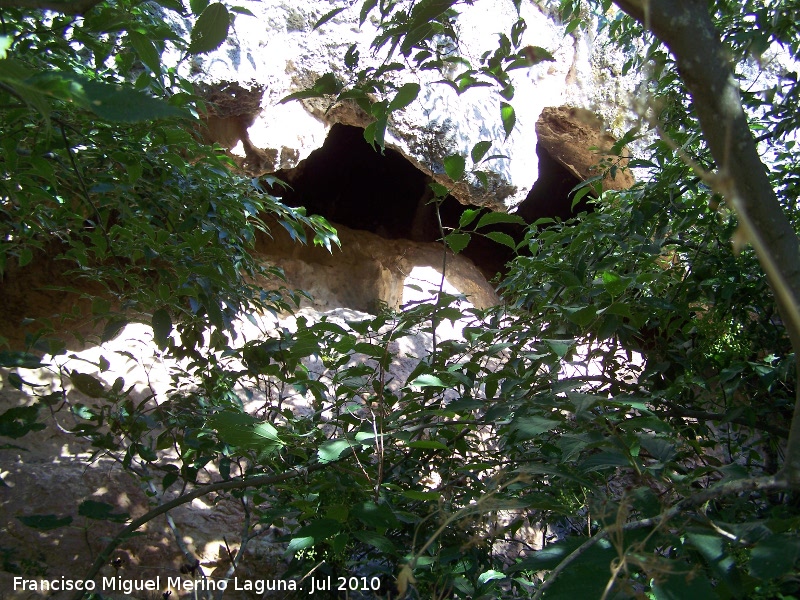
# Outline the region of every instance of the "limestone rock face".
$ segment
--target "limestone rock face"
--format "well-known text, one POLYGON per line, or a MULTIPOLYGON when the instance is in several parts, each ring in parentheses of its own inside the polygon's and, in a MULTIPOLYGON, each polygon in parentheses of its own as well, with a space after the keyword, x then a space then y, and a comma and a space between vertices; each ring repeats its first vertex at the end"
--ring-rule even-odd
MULTIPOLYGON (((434 71, 402 72, 394 82, 396 86, 411 82, 422 85, 418 99, 401 113, 395 113, 388 126, 386 144, 397 150, 428 176, 452 186, 444 172, 442 158, 455 152, 469 157, 470 149, 481 140, 494 141, 490 154, 507 156, 481 164, 492 184, 488 190, 474 182, 456 186, 452 193, 463 204, 509 208, 522 203, 539 176, 537 121, 546 107, 568 105, 602 115, 618 137, 626 125, 627 92, 634 87, 632 79, 618 74, 623 57, 609 54, 602 40, 578 31, 566 36, 555 11, 543 10, 531 3, 523 2, 519 16, 527 23, 520 45, 540 46, 551 52, 555 60, 511 72, 515 95, 509 102, 515 109, 516 127, 506 138, 499 111, 504 100, 496 86, 472 88, 459 94, 434 71)), ((280 103, 287 95, 310 87, 322 74, 331 73, 344 83, 353 77, 344 67, 344 55, 352 46, 360 56, 356 70, 379 66, 384 56, 369 47, 376 33, 374 14, 359 26, 359 4, 338 14, 315 30, 312 26, 333 7, 323 0, 242 0, 241 6, 253 12, 255 17, 237 14, 230 39, 214 52, 194 57, 189 68, 194 77, 205 85, 225 82, 264 87, 261 112, 253 117, 239 154, 253 154, 246 146, 250 142, 263 153, 263 173, 294 168, 322 143, 330 127, 336 123, 364 128, 373 119, 354 104, 345 103, 333 106, 322 98, 280 103)), ((496 51, 499 31, 508 32, 518 17, 511 2, 458 5, 459 53, 477 67, 483 54, 496 51)), ((606 127, 599 120, 596 127, 601 134, 606 127)), ((447 75, 454 78, 461 70, 455 69, 447 75)))
POLYGON ((271 228, 271 237, 260 236, 255 250, 268 263, 281 267, 287 276, 287 287, 305 290, 314 299, 306 302, 321 311, 342 307, 373 313, 383 304, 397 311, 414 296, 406 286, 410 284, 420 286, 425 292, 439 287, 443 261, 446 265, 446 289, 466 295, 470 303, 478 308, 487 308, 500 302, 494 289, 471 261, 444 249, 441 244, 415 242, 404 239, 388 239, 366 231, 356 231, 340 226, 336 227, 343 246, 330 253, 322 248, 292 243, 287 233, 278 226, 271 228))

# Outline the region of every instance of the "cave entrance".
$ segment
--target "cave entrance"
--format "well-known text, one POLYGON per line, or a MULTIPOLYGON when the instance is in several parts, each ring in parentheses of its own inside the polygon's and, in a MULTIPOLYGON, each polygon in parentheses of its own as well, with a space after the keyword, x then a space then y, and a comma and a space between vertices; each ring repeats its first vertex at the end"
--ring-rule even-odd
POLYGON ((538 141, 536 149, 537 156, 539 160, 539 176, 526 198, 517 208, 516 212, 529 224, 541 218, 557 218, 565 221, 584 211, 591 210, 591 206, 588 202, 588 195, 584 196, 575 207, 571 208, 573 194, 569 193, 583 181, 551 156, 553 155, 538 141))
MULTIPOLYGON (((437 242, 441 237, 436 214, 429 202, 432 196, 429 186, 431 179, 398 151, 387 147, 382 155, 364 139, 362 128, 335 123, 322 146, 314 151, 295 168, 276 172, 275 176, 291 185, 289 189, 272 188, 271 192, 293 207, 305 206, 309 214, 318 214, 335 224, 371 232, 388 239, 406 239, 418 242, 437 242)), ((573 215, 569 193, 580 181, 538 144, 537 151, 540 163, 539 179, 517 211, 529 224, 542 217, 558 217, 566 219, 573 215)), ((511 249, 481 236, 475 236, 462 254, 471 260, 489 280, 505 269, 505 265, 513 256, 511 249)), ((455 227, 466 207, 449 195, 439 209, 444 227, 455 227)), ((506 224, 494 227, 520 241, 525 227, 506 224)), ((575 208, 574 214, 586 208, 583 203, 575 208)))
POLYGON ((322 147, 314 151, 294 169, 278 171, 275 175, 292 186, 286 190, 272 189, 273 193, 289 206, 304 206, 308 212, 321 215, 331 222, 354 229, 370 231, 389 239, 405 238, 420 241, 435 241, 434 232, 414 226, 419 206, 426 201, 429 178, 398 152, 386 147, 384 155, 371 147, 364 138, 363 129, 335 123, 331 129, 322 147))

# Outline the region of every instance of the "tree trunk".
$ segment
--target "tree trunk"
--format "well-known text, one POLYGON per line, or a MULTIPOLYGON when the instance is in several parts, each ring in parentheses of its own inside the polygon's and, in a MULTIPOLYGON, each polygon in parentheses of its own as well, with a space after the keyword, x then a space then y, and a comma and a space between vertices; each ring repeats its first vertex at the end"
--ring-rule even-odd
MULTIPOLYGON (((708 3, 695 0, 614 0, 619 7, 641 23, 669 48, 676 60, 678 70, 691 95, 701 128, 718 168, 718 179, 728 201, 732 204, 765 269, 789 334, 796 356, 800 356, 800 323, 798 317, 798 300, 800 296, 800 242, 781 206, 769 180, 766 167, 761 161, 742 106, 739 89, 732 71, 730 53, 721 40, 708 11, 708 3)), ((794 482, 800 482, 800 395, 798 393, 789 437, 784 474, 794 482)))

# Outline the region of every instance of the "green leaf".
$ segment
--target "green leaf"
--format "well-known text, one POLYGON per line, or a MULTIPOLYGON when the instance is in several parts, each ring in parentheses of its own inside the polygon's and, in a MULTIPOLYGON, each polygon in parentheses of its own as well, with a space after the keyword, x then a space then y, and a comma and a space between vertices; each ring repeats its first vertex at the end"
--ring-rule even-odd
POLYGON ((565 27, 564 36, 568 35, 577 29, 581 24, 581 20, 577 18, 568 22, 567 26, 565 27))
POLYGON ((11 368, 17 368, 36 369, 44 366, 48 366, 49 363, 42 363, 40 357, 26 352, 18 351, 0 351, 0 367, 11 368))
POLYGON ((629 286, 631 282, 630 278, 626 277, 624 278, 613 272, 609 271, 605 271, 601 273, 603 284, 607 291, 614 297, 621 295, 629 286))
POLYGON ((576 192, 571 203, 570 210, 574 211, 575 208, 583 198, 583 197, 593 191, 593 188, 590 186, 585 186, 579 188, 576 192))
POLYGON ((444 242, 450 247, 453 252, 457 254, 463 251, 469 243, 471 239, 471 235, 467 233, 456 232, 445 235, 444 242))
POLYGON ((614 302, 608 306, 603 309, 597 311, 598 314, 619 315, 633 320, 634 316, 629 306, 626 304, 619 302, 614 302))
POLYGON ((444 12, 457 2, 457 0, 420 0, 414 7, 410 15, 414 26, 438 19, 444 12))
MULTIPOLYGON (((609 578, 610 565, 617 559, 617 552, 607 540, 601 540, 586 551, 570 565, 570 570, 556 578, 546 596, 554 599, 593 598, 600 598, 609 578)), ((536 572, 555 568, 573 551, 581 545, 585 538, 576 536, 547 546, 539 551, 530 553, 525 559, 507 569, 508 573, 523 571, 536 572)))
POLYGON ((409 384, 410 385, 424 388, 425 387, 439 387, 443 388, 448 386, 438 377, 434 375, 429 374, 425 374, 418 377, 409 384))
POLYGON ((726 552, 726 542, 719 536, 702 532, 690 532, 685 535, 689 543, 697 549, 719 579, 720 583, 725 585, 731 592, 738 587, 739 579, 739 574, 737 570, 735 559, 726 552))
POLYGON ((71 412, 77 417, 84 420, 92 420, 95 416, 93 412, 86 406, 82 404, 78 404, 71 407, 71 412))
POLYGON ((510 102, 513 98, 515 93, 515 89, 513 85, 509 84, 498 93, 502 96, 501 97, 510 102))
POLYGON ((279 437, 277 429, 268 422, 259 420, 249 414, 232 410, 225 410, 211 416, 208 420, 209 426, 216 430, 221 441, 236 447, 267 453, 276 451, 285 444, 279 437))
POLYGON ((588 472, 619 467, 627 467, 631 466, 631 460, 621 452, 617 451, 609 451, 590 455, 584 459, 580 461, 579 466, 584 472, 588 472))
POLYGON ((6 58, 2 58, 0 61, 0 80, 10 83, 17 83, 24 80, 30 79, 36 72, 31 69, 21 62, 14 59, 6 58))
POLYGON ((592 193, 595 197, 600 195, 602 192, 602 181, 604 177, 604 173, 601 173, 590 177, 582 181, 570 190, 569 194, 575 194, 571 203, 571 210, 574 210, 577 205, 583 198, 587 194, 592 193))
POLYGON ((413 48, 418 47, 425 44, 425 41, 431 39, 437 32, 438 27, 434 26, 432 22, 420 22, 419 24, 413 23, 406 29, 407 33, 404 37, 400 46, 400 52, 406 58, 410 55, 413 48))
POLYGON ((456 77, 454 82, 444 79, 446 80, 439 81, 448 85, 455 90, 458 95, 473 87, 491 87, 491 83, 477 79, 474 75, 474 70, 467 70, 456 77))
POLYGON ((336 461, 343 457, 351 448, 351 442, 344 439, 340 439, 338 440, 329 440, 320 445, 317 452, 318 460, 323 464, 336 461))
POLYGON ((37 431, 45 429, 45 424, 37 422, 39 406, 35 404, 31 406, 21 406, 13 407, 5 411, 0 417, 0 435, 14 439, 17 439, 32 431, 37 431))
POLYGON ((398 522, 397 518, 389 507, 384 504, 377 504, 371 500, 354 506, 352 512, 360 521, 370 527, 379 528, 387 528, 396 526, 398 522))
POLYGON ((364 130, 364 137, 371 146, 383 149, 384 147, 385 134, 388 123, 388 117, 384 117, 369 124, 364 130))
POLYGON ((230 23, 230 15, 224 4, 217 2, 207 6, 197 20, 191 32, 191 41, 187 50, 189 54, 199 54, 209 52, 219 47, 227 39, 230 23))
POLYGON ((30 247, 25 246, 21 249, 18 256, 18 267, 24 267, 32 261, 33 257, 33 253, 30 247))
MULTIPOLYGON (((448 412, 461 413, 468 413, 476 409, 482 409, 486 408, 486 402, 480 400, 469 398, 460 398, 447 404, 446 408, 448 412)), ((487 351, 486 356, 492 355, 487 351)))
POLYGON ((506 136, 506 140, 509 137, 515 126, 516 118, 514 108, 509 104, 505 102, 501 102, 501 118, 506 136))
POLYGON ((154 341, 159 349, 164 350, 167 348, 173 327, 173 323, 169 314, 166 309, 159 309, 154 312, 151 320, 151 324, 153 331, 154 341))
POLYGON ((112 340, 117 337, 123 328, 128 324, 128 320, 124 319, 114 319, 106 323, 101 336, 101 344, 112 340))
POLYGON ((508 570, 509 574, 521 571, 538 571, 551 570, 556 567, 586 540, 579 537, 568 537, 563 540, 548 545, 540 550, 531 553, 523 560, 512 566, 508 570))
POLYGON ((565 308, 566 315, 569 320, 582 327, 586 327, 588 325, 596 318, 597 314, 596 308, 593 306, 588 306, 576 309, 565 308))
POLYGON ((670 561, 663 566, 658 566, 666 576, 659 577, 653 584, 653 590, 654 600, 706 600, 719 597, 708 578, 702 570, 699 571, 683 561, 670 561))
POLYGON ((209 0, 190 0, 190 9, 194 15, 200 15, 206 9, 209 4, 209 0))
POLYGON ((491 141, 481 141, 476 143, 473 147, 471 151, 471 158, 474 164, 478 164, 484 157, 491 147, 492 143, 491 141))
POLYGON ((72 523, 73 519, 71 516, 59 517, 50 513, 49 515, 36 515, 17 517, 17 519, 25 525, 29 527, 45 531, 51 530, 66 526, 72 523))
POLYGON ((467 226, 476 219, 480 213, 480 209, 466 209, 460 217, 459 222, 459 227, 463 228, 467 226))
POLYGON ((413 102, 418 96, 420 89, 420 85, 416 83, 407 83, 402 86, 388 105, 388 111, 396 111, 404 108, 413 102))
POLYGON ((174 484, 177 480, 179 475, 177 471, 171 471, 164 476, 162 480, 162 489, 165 491, 174 484))
POLYGON ((235 13, 253 17, 257 16, 253 12, 248 9, 244 7, 238 6, 231 6, 229 9, 230 11, 235 13))
POLYGON ((340 522, 334 519, 326 518, 321 518, 295 531, 293 535, 299 538, 312 538, 316 543, 332 537, 340 532, 342 526, 340 522))
POLYGON ((23 63, 10 58, 0 59, 0 81, 7 83, 26 105, 37 111, 45 117, 49 117, 51 109, 48 97, 51 93, 45 93, 35 79, 35 72, 26 67, 23 63))
POLYGON ((451 180, 458 181, 464 176, 466 162, 464 157, 459 154, 446 156, 443 160, 444 168, 446 173, 451 180))
POLYGON ((445 186, 439 183, 434 181, 429 184, 429 188, 435 193, 436 198, 442 198, 446 197, 449 193, 449 189, 445 186))
POLYGON ((342 89, 342 84, 334 74, 329 72, 324 74, 318 78, 310 89, 302 90, 291 94, 281 99, 278 104, 283 104, 293 100, 322 97, 329 95, 334 95, 339 93, 342 89))
POLYGON ((766 581, 778 578, 794 570, 794 566, 800 556, 800 540, 783 534, 777 535, 773 534, 756 544, 750 553, 749 570, 752 575, 766 581))
POLYGON ((21 391, 25 383, 24 381, 18 373, 13 372, 8 374, 8 380, 10 384, 13 388, 21 391))
POLYGON ((495 580, 499 580, 507 578, 504 573, 494 570, 489 570, 480 574, 477 581, 481 584, 485 584, 490 581, 495 580))
POLYGON ((362 27, 368 16, 370 11, 378 4, 378 0, 364 0, 361 10, 359 18, 359 27, 362 27))
POLYGON ((209 300, 204 303, 208 316, 210 322, 217 330, 221 330, 225 328, 225 320, 223 311, 217 301, 209 300))
POLYGON ((306 537, 298 537, 292 538, 288 546, 287 550, 287 554, 291 556, 304 549, 311 547, 315 544, 315 538, 310 536, 306 537))
POLYGON ((536 416, 522 416, 514 419, 512 423, 512 428, 517 431, 519 440, 524 441, 538 436, 557 427, 561 424, 559 421, 536 416))
POLYGON ((527 225, 525 221, 520 215, 493 211, 487 213, 482 216, 475 228, 476 229, 489 225, 500 223, 511 223, 523 225, 527 225))
POLYGON ((485 234, 486 237, 496 242, 506 246, 514 250, 516 249, 516 243, 514 239, 509 235, 501 232, 490 232, 485 234))
POLYGON ((348 8, 348 6, 344 6, 332 10, 324 14, 312 27, 312 31, 317 29, 323 25, 348 8))
POLYGON ((107 503, 90 500, 86 500, 79 505, 78 514, 96 520, 105 520, 118 523, 126 522, 129 518, 128 513, 113 513, 115 507, 107 503))
POLYGON ((313 85, 314 90, 324 95, 331 95, 339 93, 342 88, 342 84, 339 80, 333 73, 329 72, 324 74, 317 79, 313 85))
POLYGON ((376 548, 386 554, 395 554, 397 550, 396 546, 388 538, 371 531, 360 530, 352 532, 352 536, 361 542, 376 548))
POLYGON ((405 497, 413 500, 432 501, 437 501, 441 497, 441 493, 432 491, 428 492, 424 492, 416 490, 404 490, 401 494, 405 497))
POLYGON ((164 101, 132 89, 95 81, 83 80, 77 77, 72 77, 80 86, 85 98, 85 107, 100 117, 109 121, 126 122, 131 123, 171 117, 191 117, 190 113, 181 108, 171 105, 164 101))
POLYGON ((532 66, 545 61, 555 62, 555 59, 551 53, 544 48, 537 46, 528 46, 523 49, 528 64, 532 66))
POLYGON ((676 449, 676 445, 668 440, 647 434, 639 435, 641 447, 645 449, 650 455, 661 463, 665 464, 673 460, 677 454, 676 449))
POLYGON ((568 340, 546 339, 548 340, 543 340, 559 358, 563 358, 571 348, 575 340, 568 340))
POLYGON ((129 31, 128 37, 133 47, 142 61, 153 73, 160 74, 161 70, 161 65, 160 54, 152 40, 146 36, 136 31, 129 31))
POLYGON ((91 398, 99 398, 105 395, 105 388, 102 382, 96 378, 90 375, 73 371, 70 375, 70 380, 77 390, 91 398))
POLYGON ((351 537, 349 533, 343 532, 333 537, 329 543, 333 553, 338 556, 344 555, 345 550, 351 542, 351 537))
POLYGON ((448 446, 441 442, 434 440, 418 440, 407 443, 407 446, 411 448, 424 449, 449 450, 448 446))

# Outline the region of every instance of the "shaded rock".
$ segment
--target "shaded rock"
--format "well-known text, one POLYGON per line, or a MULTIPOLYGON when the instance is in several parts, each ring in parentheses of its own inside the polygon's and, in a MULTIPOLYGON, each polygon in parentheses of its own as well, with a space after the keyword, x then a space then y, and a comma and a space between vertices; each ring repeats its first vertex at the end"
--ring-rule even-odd
POLYGON ((442 264, 446 263, 446 279, 450 287, 465 295, 477 309, 497 305, 500 301, 494 289, 470 260, 445 250, 441 244, 415 242, 404 239, 390 239, 365 231, 356 231, 337 225, 342 247, 330 253, 323 248, 292 243, 288 233, 275 223, 271 228, 271 237, 259 235, 256 251, 267 262, 281 267, 286 275, 288 287, 305 290, 313 297, 311 305, 320 310, 342 307, 373 313, 382 304, 397 311, 406 301, 405 283, 420 284, 425 289, 438 285, 438 281, 415 282, 415 270, 422 267, 434 269, 441 279, 442 264))
POLYGON ((249 129, 262 110, 260 105, 264 91, 263 86, 253 83, 247 88, 235 82, 220 82, 209 86, 201 86, 200 93, 205 99, 207 112, 199 117, 202 125, 200 134, 207 143, 218 143, 225 148, 232 150, 241 144, 244 157, 237 162, 243 171, 254 175, 277 169, 277 153, 274 149, 268 152, 255 147, 249 136, 249 129))
POLYGON ((609 152, 617 141, 613 136, 603 130, 602 121, 591 111, 561 106, 545 108, 536 124, 536 129, 539 145, 554 159, 571 173, 579 180, 584 180, 602 173, 600 166, 604 161, 610 161, 605 167, 617 166, 616 176, 612 178, 610 174, 603 178, 603 190, 623 190, 632 186, 634 182, 633 176, 626 170, 629 154, 625 148, 621 149, 621 156, 609 156, 609 152))

